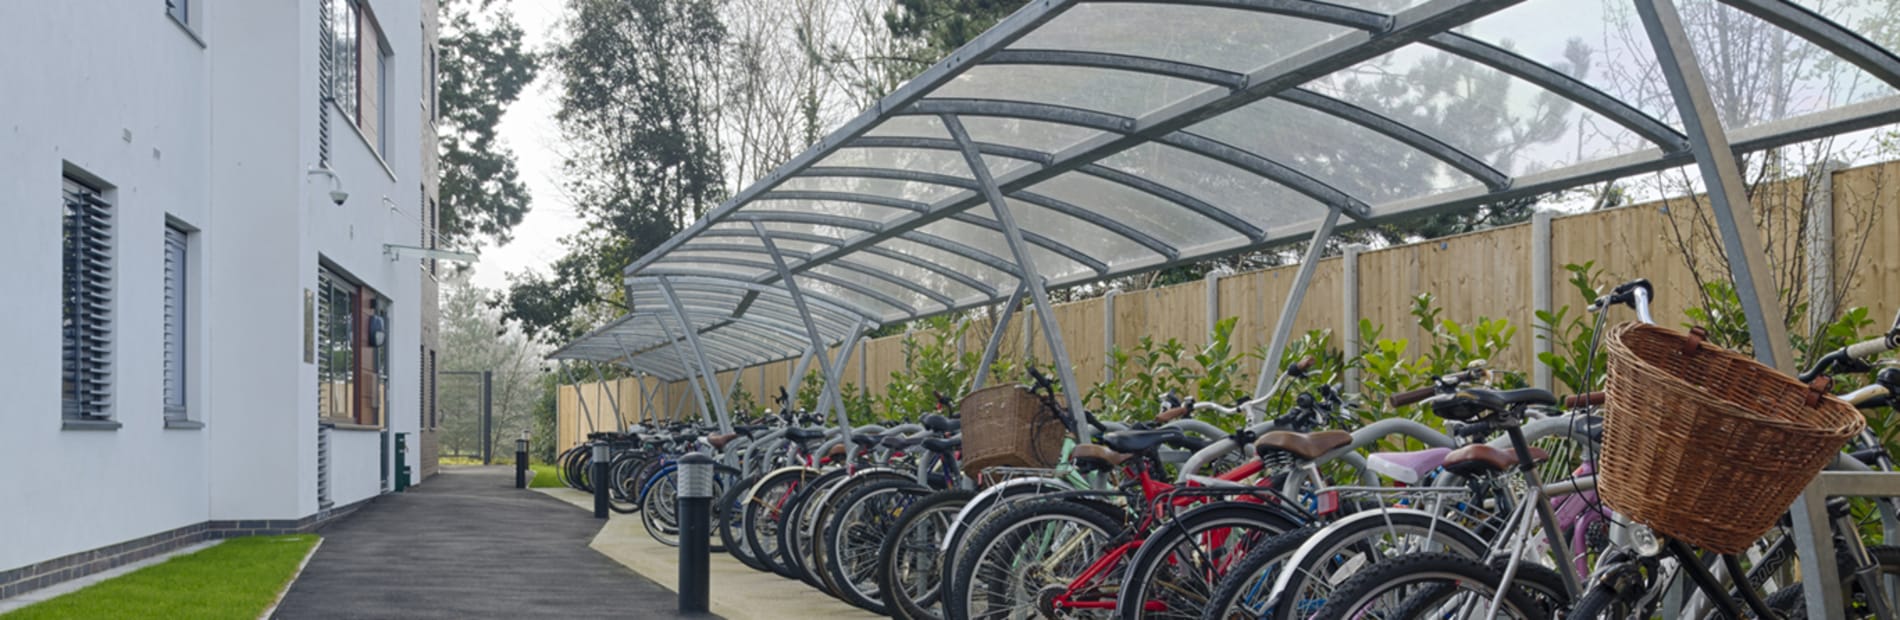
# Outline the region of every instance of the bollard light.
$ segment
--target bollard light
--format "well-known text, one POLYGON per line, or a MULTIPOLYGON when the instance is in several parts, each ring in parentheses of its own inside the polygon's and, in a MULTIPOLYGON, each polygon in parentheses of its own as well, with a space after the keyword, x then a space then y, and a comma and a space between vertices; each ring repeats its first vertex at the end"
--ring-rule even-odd
POLYGON ((714 460, 705 454, 691 453, 682 457, 678 463, 678 497, 683 498, 712 498, 714 489, 714 460))
POLYGON ((679 565, 678 611, 683 614, 699 614, 707 612, 709 601, 709 574, 711 526, 713 515, 711 508, 714 491, 714 460, 707 455, 695 452, 685 455, 678 461, 677 478, 677 511, 679 527, 679 565))
POLYGON ((529 442, 526 431, 523 431, 522 437, 516 440, 515 465, 516 480, 515 484, 516 488, 521 489, 527 488, 529 464, 528 459, 529 442))
POLYGON ((609 505, 609 463, 612 457, 612 448, 606 441, 597 441, 592 448, 592 474, 589 479, 594 492, 594 516, 598 519, 608 519, 609 505))

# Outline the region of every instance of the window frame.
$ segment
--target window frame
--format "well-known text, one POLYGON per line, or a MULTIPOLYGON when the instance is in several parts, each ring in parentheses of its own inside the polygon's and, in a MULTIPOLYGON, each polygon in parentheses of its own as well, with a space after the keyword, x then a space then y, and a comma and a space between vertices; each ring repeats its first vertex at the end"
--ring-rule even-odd
POLYGON ((360 26, 362 21, 360 4, 355 0, 325 0, 333 2, 331 51, 332 57, 332 102, 347 119, 360 130, 362 33, 360 26))
POLYGON ((118 215, 102 184, 88 181, 70 173, 62 177, 61 358, 61 417, 64 429, 119 428, 115 419, 116 319, 117 286, 116 238, 112 233, 118 215), (82 273, 75 271, 83 254, 90 254, 91 269, 82 273), (91 355, 81 354, 81 343, 90 337, 95 341, 91 355))
POLYGON ((167 423, 190 421, 192 389, 189 382, 195 377, 191 370, 194 305, 192 301, 193 269, 195 265, 191 255, 197 231, 182 223, 169 218, 164 226, 162 287, 163 295, 161 362, 162 409, 167 423))
POLYGON ((317 352, 318 417, 321 422, 336 425, 341 429, 383 429, 388 419, 390 376, 389 330, 391 300, 320 259, 316 286, 317 310, 316 346, 317 352), (370 346, 372 319, 379 315, 385 331, 385 340, 382 347, 370 346), (336 318, 339 311, 348 312, 342 319, 336 318))

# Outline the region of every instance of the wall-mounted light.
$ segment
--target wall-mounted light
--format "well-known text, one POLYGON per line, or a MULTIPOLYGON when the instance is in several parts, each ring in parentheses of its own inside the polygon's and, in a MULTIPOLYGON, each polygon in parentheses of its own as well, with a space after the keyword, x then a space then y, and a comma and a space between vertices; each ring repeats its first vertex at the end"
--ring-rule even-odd
POLYGON ((330 178, 331 189, 328 195, 334 204, 341 206, 347 201, 349 194, 343 190, 339 176, 332 170, 325 167, 312 167, 307 172, 308 176, 322 175, 330 178))

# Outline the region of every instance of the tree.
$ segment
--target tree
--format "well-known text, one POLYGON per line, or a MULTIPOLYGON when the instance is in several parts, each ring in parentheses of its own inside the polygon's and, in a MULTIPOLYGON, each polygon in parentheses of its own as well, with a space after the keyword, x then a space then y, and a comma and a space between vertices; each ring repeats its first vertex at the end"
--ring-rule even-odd
POLYGON ((491 0, 444 0, 439 7, 444 27, 440 38, 439 69, 440 233, 444 240, 456 245, 485 237, 498 244, 508 242, 512 228, 519 223, 529 208, 529 195, 516 167, 514 153, 497 141, 497 128, 506 109, 535 78, 538 58, 522 47, 523 33, 504 4, 491 0))
POLYGON ((519 320, 530 335, 577 336, 598 319, 627 309, 620 287, 620 270, 717 204, 725 194, 725 179, 718 137, 720 51, 727 34, 714 0, 569 0, 564 22, 565 38, 549 55, 561 81, 560 109, 555 116, 569 150, 563 162, 568 198, 587 227, 563 240, 570 250, 548 273, 511 274, 510 290, 503 303, 505 318, 519 320))
MULTIPOLYGON (((447 276, 440 291, 442 371, 493 371, 493 449, 496 454, 510 453, 511 441, 522 428, 542 433, 532 415, 542 392, 542 359, 548 347, 525 334, 518 326, 504 322, 499 312, 489 307, 488 301, 493 292, 470 284, 465 273, 447 276)), ((460 454, 480 454, 480 384, 471 377, 453 377, 441 383, 440 396, 444 413, 441 439, 446 452, 460 454)))

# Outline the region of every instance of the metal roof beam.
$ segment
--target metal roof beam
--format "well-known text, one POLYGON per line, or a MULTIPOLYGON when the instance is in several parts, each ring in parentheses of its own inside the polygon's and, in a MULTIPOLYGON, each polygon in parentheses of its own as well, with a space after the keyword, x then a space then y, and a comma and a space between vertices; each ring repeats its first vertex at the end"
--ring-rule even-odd
POLYGON ((1803 38, 1851 63, 1892 87, 1900 89, 1900 59, 1891 51, 1830 20, 1803 7, 1781 0, 1720 0, 1725 4, 1747 13, 1803 38))
POLYGON ((1621 125, 1647 140, 1669 151, 1688 149, 1687 137, 1679 131, 1612 96, 1571 76, 1507 50, 1455 32, 1443 32, 1429 38, 1430 45, 1446 52, 1475 61, 1536 85, 1576 103, 1621 125))

